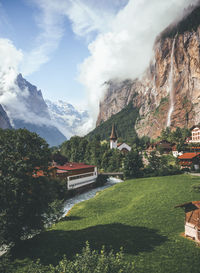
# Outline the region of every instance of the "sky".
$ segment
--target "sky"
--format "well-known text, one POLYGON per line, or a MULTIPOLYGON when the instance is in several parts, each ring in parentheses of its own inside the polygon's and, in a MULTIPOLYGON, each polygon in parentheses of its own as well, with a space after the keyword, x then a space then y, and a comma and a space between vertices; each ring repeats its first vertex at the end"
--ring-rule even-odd
MULTIPOLYGON (((70 2, 77 2, 77 7, 81 7, 81 1, 56 1, 50 0, 46 1, 24 0, 0 0, 0 38, 6 38, 10 40, 18 50, 21 50, 25 56, 26 61, 19 69, 27 80, 42 90, 44 98, 55 100, 63 100, 78 106, 86 107, 87 103, 86 90, 79 80, 79 66, 89 55, 88 45, 97 35, 99 26, 94 26, 96 18, 90 19, 89 26, 81 27, 84 22, 73 23, 79 16, 78 11, 76 15, 73 10, 69 11, 67 15, 59 10, 49 18, 49 22, 45 22, 45 13, 54 13, 50 10, 46 9, 50 3, 56 2, 62 5, 64 4, 63 11, 69 9, 76 9, 75 4, 70 4, 70 2), (33 50, 41 51, 34 56, 33 50), (30 58, 35 58, 35 63, 30 60, 30 58), (71 15, 76 19, 70 18, 71 15)), ((126 0, 119 1, 103 0, 96 4, 97 1, 89 1, 85 0, 84 3, 94 10, 101 9, 110 14, 114 14, 122 7, 126 4, 126 0)), ((91 18, 94 15, 90 14, 91 18)), ((83 4, 82 9, 85 8, 83 4)))
POLYGON ((98 113, 98 106, 106 91, 104 83, 111 79, 117 80, 134 79, 141 76, 153 56, 153 47, 155 39, 160 32, 172 22, 183 15, 183 10, 190 4, 196 4, 198 0, 100 0, 0 0, 0 62, 1 92, 4 92, 4 102, 10 98, 6 95, 9 85, 15 74, 20 73, 29 81, 41 89, 45 99, 66 101, 80 108, 86 107, 91 116, 91 129, 95 124, 98 113))

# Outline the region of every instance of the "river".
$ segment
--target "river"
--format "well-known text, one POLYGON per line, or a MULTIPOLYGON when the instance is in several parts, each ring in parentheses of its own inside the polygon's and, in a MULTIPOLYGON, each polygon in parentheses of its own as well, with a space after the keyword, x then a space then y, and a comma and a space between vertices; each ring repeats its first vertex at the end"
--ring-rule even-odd
MULTIPOLYGON (((77 195, 72 198, 69 199, 65 201, 64 205, 63 214, 63 218, 67 213, 74 205, 86 200, 88 200, 92 198, 96 195, 96 193, 112 186, 118 183, 124 182, 122 180, 115 178, 111 177, 113 178, 108 178, 107 183, 103 186, 95 188, 81 194, 77 195)), ((6 252, 8 248, 4 246, 5 248, 5 250, 2 249, 2 247, 0 247, 0 257, 6 252)))
POLYGON ((74 205, 86 200, 88 200, 92 198, 96 195, 96 193, 114 185, 118 183, 124 182, 121 180, 116 178, 110 177, 112 178, 108 178, 107 182, 104 186, 98 187, 83 193, 75 196, 74 197, 67 200, 64 204, 64 209, 63 218, 68 212, 74 205))

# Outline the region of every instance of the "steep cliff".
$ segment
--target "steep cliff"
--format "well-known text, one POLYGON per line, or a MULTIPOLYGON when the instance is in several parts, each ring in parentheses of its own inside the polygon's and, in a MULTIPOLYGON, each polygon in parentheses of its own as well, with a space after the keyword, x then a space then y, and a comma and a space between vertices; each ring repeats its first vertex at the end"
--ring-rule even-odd
POLYGON ((135 128, 139 136, 147 135, 154 138, 160 134, 161 130, 169 126, 173 129, 178 126, 190 128, 194 124, 200 123, 200 6, 192 10, 192 6, 189 14, 177 24, 173 24, 160 34, 155 43, 154 50, 155 53, 154 58, 141 79, 127 80, 122 82, 110 81, 105 83, 108 87, 104 99, 100 104, 100 110, 97 122, 98 125, 123 109, 127 105, 132 102, 133 107, 139 109, 139 116, 135 125, 135 128))
POLYGON ((0 104, 0 128, 5 129, 10 129, 11 127, 11 125, 8 117, 2 106, 0 104))

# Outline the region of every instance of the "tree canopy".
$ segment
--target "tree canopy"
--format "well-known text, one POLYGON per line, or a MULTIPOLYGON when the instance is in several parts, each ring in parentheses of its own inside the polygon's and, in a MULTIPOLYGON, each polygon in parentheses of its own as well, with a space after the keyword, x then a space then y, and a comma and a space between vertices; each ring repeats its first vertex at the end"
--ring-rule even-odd
POLYGON ((24 129, 20 129, 18 130, 0 130, 0 245, 4 244, 15 243, 35 232, 43 229, 48 217, 51 213, 52 204, 57 197, 58 188, 57 187, 56 182, 48 178, 48 167, 51 155, 47 142, 41 138, 36 134, 24 129), (46 173, 46 176, 37 176, 38 172, 46 173))

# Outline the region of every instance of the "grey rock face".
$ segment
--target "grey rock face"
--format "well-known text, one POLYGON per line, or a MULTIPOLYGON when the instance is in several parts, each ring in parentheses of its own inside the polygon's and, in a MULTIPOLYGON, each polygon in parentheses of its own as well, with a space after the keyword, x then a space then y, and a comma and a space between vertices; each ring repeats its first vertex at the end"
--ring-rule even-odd
POLYGON ((10 129, 12 128, 8 117, 2 106, 0 104, 0 128, 5 129, 10 129))

